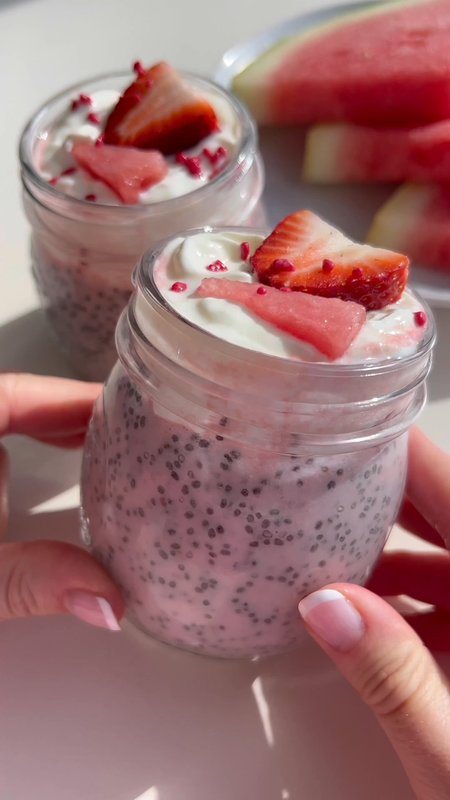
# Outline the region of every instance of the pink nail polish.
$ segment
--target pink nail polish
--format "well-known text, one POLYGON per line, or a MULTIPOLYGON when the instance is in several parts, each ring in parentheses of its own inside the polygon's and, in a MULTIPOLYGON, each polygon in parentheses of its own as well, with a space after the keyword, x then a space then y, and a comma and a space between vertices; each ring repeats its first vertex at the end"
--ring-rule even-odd
POLYGON ((65 593, 63 602, 67 611, 74 616, 92 625, 109 629, 115 631, 119 631, 120 627, 119 623, 109 602, 104 598, 82 590, 72 590, 65 593))
POLYGON ((338 591, 331 589, 325 589, 314 592, 301 600, 299 604, 299 611, 305 622, 315 635, 322 639, 331 647, 342 652, 348 652, 356 646, 364 635, 365 629, 363 620, 359 613, 348 599, 338 591))

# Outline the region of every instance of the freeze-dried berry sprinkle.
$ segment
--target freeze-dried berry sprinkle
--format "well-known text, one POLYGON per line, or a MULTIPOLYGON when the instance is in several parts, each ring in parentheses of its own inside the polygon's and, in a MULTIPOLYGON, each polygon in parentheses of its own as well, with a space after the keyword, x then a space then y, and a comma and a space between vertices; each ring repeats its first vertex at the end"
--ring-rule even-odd
POLYGON ((417 327, 423 327, 426 325, 427 321, 427 316, 425 312, 420 310, 414 313, 414 321, 417 327))
POLYGON ((221 260, 217 259, 217 260, 207 266, 206 269, 211 272, 224 272, 228 271, 228 268, 221 260))
POLYGON ((249 242, 245 241, 241 243, 240 248, 240 255, 242 260, 247 262, 250 254, 250 247, 249 242))
POLYGON ((134 62, 133 66, 133 70, 136 74, 138 77, 142 77, 145 73, 146 71, 141 61, 139 60, 138 60, 134 62))
POLYGON ((295 266, 291 260, 283 258, 278 258, 273 261, 270 267, 270 273, 273 274, 280 272, 291 272, 295 271, 295 266))
POLYGON ((182 166, 192 175, 197 178, 201 178, 203 175, 203 171, 201 161, 199 157, 190 157, 183 153, 178 153, 175 158, 176 162, 182 166))
POLYGON ((221 162, 227 157, 227 151, 223 146, 219 146, 215 151, 211 151, 208 147, 203 148, 202 153, 205 158, 212 164, 210 165, 217 166, 221 162))

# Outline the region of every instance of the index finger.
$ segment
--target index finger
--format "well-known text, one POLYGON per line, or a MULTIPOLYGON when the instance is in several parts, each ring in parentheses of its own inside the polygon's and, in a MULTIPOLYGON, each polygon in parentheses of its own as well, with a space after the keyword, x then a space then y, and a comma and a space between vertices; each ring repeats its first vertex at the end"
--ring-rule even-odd
POLYGON ((435 444, 422 432, 417 428, 413 428, 410 433, 409 446, 409 460, 406 492, 409 499, 420 514, 432 528, 437 531, 447 546, 450 547, 450 456, 435 444))
POLYGON ((0 376, 0 436, 15 433, 21 434, 59 445, 79 444, 86 429, 94 403, 101 390, 101 385, 74 380, 25 374, 6 373, 0 376))

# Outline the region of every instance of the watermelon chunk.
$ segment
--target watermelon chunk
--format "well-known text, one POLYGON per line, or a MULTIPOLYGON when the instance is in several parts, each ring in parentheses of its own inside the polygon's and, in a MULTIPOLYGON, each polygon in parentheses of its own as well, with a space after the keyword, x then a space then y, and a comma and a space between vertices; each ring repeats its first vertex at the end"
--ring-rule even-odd
POLYGON ((382 207, 375 216, 367 237, 370 242, 378 245, 400 247, 418 264, 431 267, 450 274, 450 185, 403 184, 382 207))
POLYGON ((167 164, 162 154, 154 150, 144 151, 134 148, 109 145, 97 146, 93 143, 78 142, 73 146, 72 154, 77 163, 93 177, 105 184, 126 204, 139 204, 140 193, 158 183, 167 175, 168 169, 167 164))
POLYGON ((408 0, 378 5, 338 18, 331 23, 285 39, 267 51, 234 79, 233 88, 260 123, 285 125, 337 121, 347 121, 372 125, 419 125, 450 117, 450 2, 446 0, 408 0))
POLYGON ((411 128, 376 128, 346 124, 315 125, 307 134, 303 172, 304 180, 315 183, 360 182, 391 182, 414 181, 419 182, 450 181, 450 120, 446 120, 429 125, 411 128))
POLYGON ((366 320, 366 312, 363 306, 353 302, 327 298, 294 292, 284 292, 274 288, 236 281, 213 278, 203 279, 197 290, 197 295, 201 297, 211 297, 224 300, 241 305, 261 319, 279 329, 313 346, 331 360, 341 357, 347 350, 366 320))

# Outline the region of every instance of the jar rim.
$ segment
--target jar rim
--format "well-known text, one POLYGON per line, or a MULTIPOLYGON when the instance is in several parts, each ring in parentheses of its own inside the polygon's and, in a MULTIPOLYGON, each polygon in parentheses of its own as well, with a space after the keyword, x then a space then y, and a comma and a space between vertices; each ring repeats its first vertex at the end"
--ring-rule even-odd
POLYGON ((291 403, 279 402, 269 405, 262 399, 246 394, 241 398, 244 403, 257 400, 259 420, 240 420, 235 408, 230 412, 228 405, 225 412, 222 402, 227 396, 217 395, 212 391, 213 383, 207 378, 194 376, 199 382, 198 393, 185 392, 186 382, 183 373, 192 374, 179 364, 172 362, 159 352, 153 344, 148 343, 156 359, 152 366, 140 351, 142 336, 131 307, 122 311, 116 330, 116 344, 121 364, 144 393, 149 393, 172 422, 183 424, 193 424, 196 430, 203 430, 224 437, 223 418, 227 421, 226 436, 237 442, 245 442, 257 450, 268 451, 291 457, 308 454, 314 449, 330 454, 349 452, 385 443, 405 432, 416 419, 426 402, 425 380, 430 366, 430 358, 426 360, 420 374, 411 384, 391 393, 372 400, 328 405, 334 419, 349 410, 351 415, 356 415, 356 424, 323 430, 308 430, 311 411, 317 419, 321 414, 318 405, 324 408, 328 403, 298 403, 294 409, 291 403), (287 430, 280 430, 274 441, 267 443, 265 435, 267 419, 263 425, 260 418, 268 409, 283 416, 286 412, 291 415, 292 423, 287 430), (160 392, 168 370, 159 371, 159 359, 168 362, 173 380, 183 387, 175 402, 173 391, 160 392), (370 425, 362 422, 376 405, 378 414, 370 425), (178 405, 182 397, 182 411, 178 405))
POLYGON ((168 244, 189 235, 216 232, 242 232, 244 236, 266 234, 264 230, 239 226, 204 226, 183 232, 162 241, 140 259, 133 276, 134 292, 116 327, 116 342, 119 358, 128 373, 169 419, 181 421, 223 436, 222 419, 227 418, 227 436, 260 449, 294 455, 316 446, 323 452, 341 452, 383 442, 401 434, 411 425, 423 406, 426 395, 425 380, 430 368, 435 332, 433 316, 416 350, 408 355, 375 362, 344 363, 301 361, 254 351, 222 339, 181 316, 167 301, 159 290, 153 272, 161 253, 168 244))
MULTIPOLYGON (((241 362, 249 360, 269 369, 280 369, 284 371, 300 370, 305 377, 346 377, 384 375, 401 368, 408 367, 424 358, 431 351, 436 339, 436 329, 434 317, 428 304, 420 296, 420 301, 427 315, 428 323, 425 334, 414 352, 402 357, 352 363, 336 363, 324 361, 301 361, 251 350, 240 345, 226 341, 208 331, 182 316, 169 304, 161 293, 154 279, 153 268, 157 260, 167 246, 177 238, 185 238, 203 233, 238 232, 245 231, 247 235, 258 235, 267 236, 268 231, 261 228, 253 228, 241 226, 205 226, 188 229, 175 236, 171 236, 159 241, 149 250, 143 254, 134 271, 133 282, 143 295, 155 305, 159 312, 172 318, 205 338, 205 342, 209 341, 219 349, 228 353, 241 362)), ((408 291, 415 297, 419 296, 414 290, 408 287, 408 291)), ((185 369, 178 362, 177 368, 185 369)))
POLYGON ((232 107, 239 122, 241 134, 235 158, 227 163, 226 168, 211 180, 195 189, 181 195, 150 203, 124 204, 93 203, 60 191, 57 186, 52 186, 43 178, 35 167, 33 156, 33 145, 36 140, 39 123, 52 107, 75 93, 101 81, 114 80, 125 80, 133 75, 128 71, 116 71, 104 73, 73 84, 47 99, 30 117, 23 128, 19 139, 18 152, 24 184, 28 181, 39 190, 45 193, 50 200, 57 201, 63 200, 75 209, 85 210, 89 209, 90 213, 103 212, 107 211, 112 213, 118 208, 121 215, 150 216, 154 208, 154 214, 175 213, 186 198, 195 196, 196 200, 204 199, 220 189, 238 172, 239 181, 246 175, 255 160, 257 152, 257 131, 255 123, 240 100, 229 92, 222 86, 209 79, 188 71, 181 70, 181 75, 196 86, 212 89, 224 98, 232 107))

